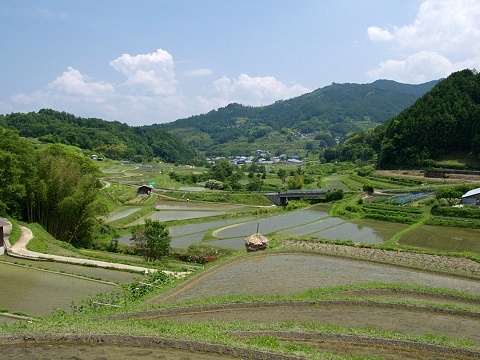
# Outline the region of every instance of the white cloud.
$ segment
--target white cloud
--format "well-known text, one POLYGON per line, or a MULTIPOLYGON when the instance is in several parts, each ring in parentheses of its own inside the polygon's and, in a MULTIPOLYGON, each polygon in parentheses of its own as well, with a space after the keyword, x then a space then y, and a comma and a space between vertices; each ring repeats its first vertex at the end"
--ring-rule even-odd
POLYGON ((414 54, 403 60, 389 60, 381 62, 375 70, 368 72, 368 76, 375 79, 384 78, 393 79, 400 82, 407 83, 421 83, 444 77, 445 75, 462 68, 453 64, 445 57, 435 52, 422 51, 414 54))
POLYGON ((385 41, 394 40, 394 36, 387 30, 378 28, 380 27, 369 27, 367 31, 367 33, 369 37, 372 41, 385 41))
POLYGON ((476 0, 426 0, 420 6, 415 20, 409 25, 393 28, 389 30, 373 26, 367 29, 367 34, 372 41, 387 40, 393 44, 399 58, 382 61, 377 68, 370 71, 367 75, 372 78, 384 77, 400 81, 411 81, 415 79, 421 82, 448 76, 451 72, 467 68, 480 67, 480 14, 480 2, 476 0))
POLYGON ((289 87, 282 82, 271 76, 263 77, 251 77, 246 74, 242 74, 236 79, 231 79, 225 76, 219 79, 214 82, 214 88, 217 95, 229 102, 234 101, 249 105, 255 105, 266 104, 277 100, 291 98, 302 94, 310 90, 297 84, 289 87))
POLYGON ((90 81, 88 77, 82 74, 77 70, 69 66, 67 70, 48 85, 48 88, 60 92, 71 95, 76 95, 88 98, 93 98, 97 99, 111 96, 115 91, 113 86, 110 83, 90 81))
POLYGON ((204 68, 200 69, 192 70, 184 72, 184 75, 189 76, 205 76, 213 74, 213 70, 207 68, 204 68))
MULTIPOLYGON (((223 77, 208 85, 203 85, 201 94, 193 94, 188 98, 177 88, 181 85, 175 78, 173 57, 166 51, 159 49, 154 53, 134 55, 124 54, 109 63, 112 67, 125 76, 125 80, 119 84, 93 79, 70 66, 60 75, 42 89, 29 94, 18 94, 11 97, 9 103, 0 103, 0 109, 18 109, 15 111, 31 111, 32 109, 51 108, 69 112, 79 116, 90 117, 98 117, 108 120, 117 120, 134 125, 171 121, 217 108, 235 102, 247 105, 266 105, 278 100, 296 97, 310 90, 297 84, 287 85, 271 76, 263 77, 253 77, 243 74, 235 78, 223 77)), ((214 72, 208 68, 190 71, 190 76, 201 76, 210 75, 214 72)))
POLYGON ((129 93, 148 95, 170 95, 175 93, 177 82, 175 78, 173 57, 166 50, 158 49, 155 53, 141 54, 134 56, 129 54, 125 54, 110 62, 111 66, 126 76, 127 80, 123 85, 122 90, 129 93))

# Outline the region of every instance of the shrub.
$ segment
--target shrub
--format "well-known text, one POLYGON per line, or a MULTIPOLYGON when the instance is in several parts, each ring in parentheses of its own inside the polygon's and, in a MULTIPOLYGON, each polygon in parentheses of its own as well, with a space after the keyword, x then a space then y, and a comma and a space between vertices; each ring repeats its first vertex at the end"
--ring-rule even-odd
POLYGON ((373 194, 374 190, 373 186, 369 184, 367 184, 367 183, 363 185, 363 191, 370 195, 373 194))
POLYGON ((365 177, 371 175, 373 171, 373 168, 368 166, 366 166, 364 167, 358 168, 356 171, 359 176, 365 177))
POLYGON ((332 201, 339 200, 343 199, 344 193, 342 189, 338 189, 327 193, 325 197, 326 201, 328 202, 332 201))

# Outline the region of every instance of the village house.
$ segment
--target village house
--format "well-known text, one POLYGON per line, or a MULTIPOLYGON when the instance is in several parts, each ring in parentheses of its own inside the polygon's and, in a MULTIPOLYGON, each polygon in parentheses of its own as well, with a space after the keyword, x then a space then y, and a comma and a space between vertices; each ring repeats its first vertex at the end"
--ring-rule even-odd
POLYGON ((475 205, 480 205, 480 188, 476 188, 476 189, 471 190, 466 193, 463 195, 462 196, 461 201, 462 205, 472 204, 475 205))
POLYGON ((153 186, 147 185, 143 185, 139 187, 137 191, 137 195, 150 195, 153 189, 153 186))

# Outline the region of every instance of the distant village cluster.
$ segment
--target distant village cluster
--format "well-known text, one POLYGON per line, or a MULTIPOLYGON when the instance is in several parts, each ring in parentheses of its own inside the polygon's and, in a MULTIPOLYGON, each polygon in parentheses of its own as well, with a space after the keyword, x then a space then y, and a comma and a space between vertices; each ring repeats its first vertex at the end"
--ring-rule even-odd
MULTIPOLYGON (((269 153, 265 151, 261 150, 256 150, 253 156, 238 156, 230 157, 229 160, 232 165, 245 165, 252 164, 256 158, 256 162, 260 165, 263 165, 281 163, 288 163, 296 165, 302 165, 303 161, 294 156, 290 157, 284 154, 277 156, 270 157, 269 153)), ((210 164, 214 164, 218 160, 226 157, 218 157, 216 158, 207 158, 207 160, 210 164)))

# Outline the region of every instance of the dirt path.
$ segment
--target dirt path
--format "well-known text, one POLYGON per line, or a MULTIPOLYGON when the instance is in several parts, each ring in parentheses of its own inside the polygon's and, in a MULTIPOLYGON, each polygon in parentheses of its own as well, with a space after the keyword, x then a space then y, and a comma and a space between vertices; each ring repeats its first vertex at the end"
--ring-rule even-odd
MULTIPOLYGON (((24 258, 34 260, 51 260, 68 263, 93 266, 123 270, 133 271, 141 273, 153 273, 157 271, 157 269, 143 267, 97 260, 84 259, 48 254, 34 252, 27 249, 27 245, 33 237, 32 231, 26 227, 20 226, 22 232, 22 236, 14 245, 10 245, 7 235, 5 241, 7 254, 14 257, 24 258)), ((189 272, 178 272, 164 271, 165 273, 177 276, 185 276, 189 272)), ((5 233, 10 235, 11 229, 11 225, 5 227, 5 233)))

